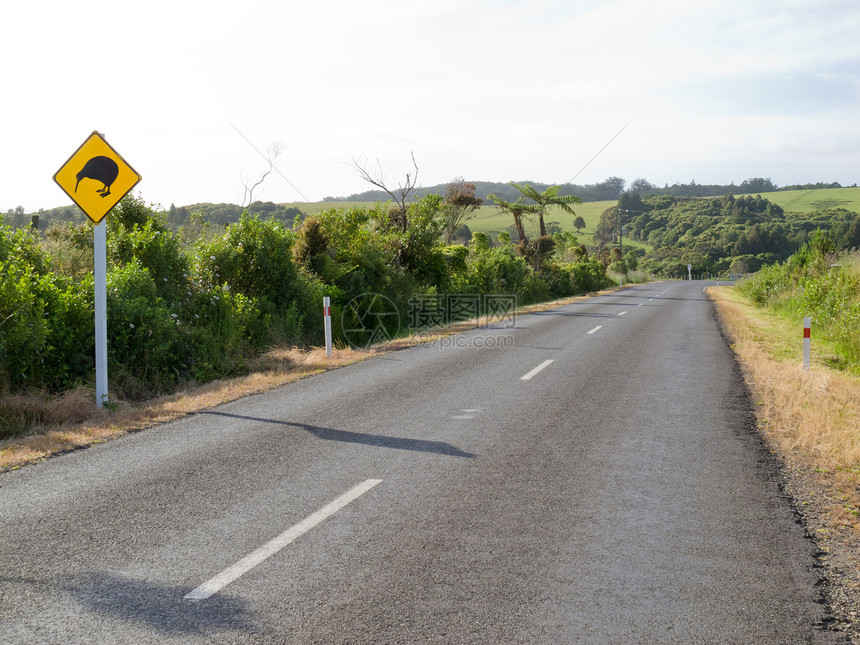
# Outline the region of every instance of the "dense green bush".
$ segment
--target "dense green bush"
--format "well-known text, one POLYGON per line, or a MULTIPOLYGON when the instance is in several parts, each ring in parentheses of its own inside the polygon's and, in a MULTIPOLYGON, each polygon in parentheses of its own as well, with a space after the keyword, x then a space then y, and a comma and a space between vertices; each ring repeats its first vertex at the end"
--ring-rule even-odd
POLYGON ((795 254, 783 263, 766 267, 754 275, 738 283, 738 288, 752 301, 761 306, 767 306, 798 322, 804 317, 811 318, 817 334, 832 341, 835 349, 851 370, 860 371, 860 265, 857 258, 835 256, 835 246, 826 235, 816 234, 795 254))
POLYGON ((245 214, 238 223, 227 226, 224 236, 202 245, 198 248, 194 271, 201 287, 220 287, 253 300, 270 325, 269 336, 251 335, 255 347, 259 349, 269 342, 288 340, 318 340, 320 334, 306 322, 307 316, 318 314, 326 289, 321 281, 298 266, 293 257, 294 232, 277 220, 265 220, 245 214))
POLYGON ((0 261, 0 364, 5 387, 19 388, 31 383, 38 383, 44 379, 43 367, 49 330, 45 317, 45 306, 38 294, 37 284, 39 279, 31 267, 18 261, 0 261))
POLYGON ((107 278, 108 373, 113 379, 123 381, 123 393, 130 398, 141 398, 154 392, 169 390, 187 370, 186 358, 179 327, 179 315, 159 296, 155 281, 147 268, 134 257, 130 262, 111 271, 107 278))
POLYGON ((759 305, 763 305, 773 302, 795 286, 789 268, 783 265, 773 265, 764 268, 752 277, 739 283, 741 289, 750 300, 759 305))
POLYGON ((168 300, 179 300, 187 290, 188 284, 189 261, 182 248, 181 238, 167 228, 159 218, 153 218, 125 226, 116 220, 112 221, 108 231, 108 260, 114 266, 121 266, 135 261, 147 269, 156 287, 156 291, 159 296, 168 300))
POLYGON ((524 295, 526 278, 531 272, 526 260, 516 252, 514 245, 509 242, 498 247, 490 247, 485 236, 475 233, 467 260, 467 269, 464 282, 458 285, 458 291, 488 294, 509 294, 524 295))
POLYGON ((571 291, 568 295, 598 291, 611 285, 611 281, 607 278, 605 266, 595 258, 584 258, 578 262, 570 265, 570 273, 571 291))
POLYGON ((811 317, 819 324, 828 326, 838 321, 843 314, 857 299, 860 289, 857 276, 841 267, 835 267, 820 275, 810 275, 803 280, 800 298, 800 310, 803 316, 811 317))
POLYGON ((41 300, 45 303, 44 314, 49 330, 44 364, 44 380, 39 386, 51 391, 63 391, 88 381, 94 369, 94 328, 95 324, 93 311, 94 285, 92 275, 71 277, 50 273, 41 278, 38 285, 41 300))
POLYGON ((92 297, 87 298, 85 293, 92 280, 73 280, 47 271, 51 260, 40 249, 37 238, 27 229, 13 231, 0 225, 0 390, 32 388, 66 389, 88 376, 92 366, 93 327, 92 316, 92 297))
POLYGON ((860 292, 856 292, 854 296, 855 302, 842 310, 840 315, 833 325, 833 333, 837 351, 844 357, 853 371, 860 372, 860 292))

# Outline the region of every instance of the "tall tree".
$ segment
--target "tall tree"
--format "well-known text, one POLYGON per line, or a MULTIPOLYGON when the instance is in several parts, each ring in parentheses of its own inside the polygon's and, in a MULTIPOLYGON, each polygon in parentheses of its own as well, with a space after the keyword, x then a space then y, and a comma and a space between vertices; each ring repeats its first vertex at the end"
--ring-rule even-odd
POLYGON ((569 214, 576 215, 571 204, 582 204, 581 199, 573 195, 560 195, 559 193, 562 187, 559 185, 548 186, 543 192, 539 192, 534 188, 528 184, 518 184, 511 181, 511 185, 519 191, 523 198, 533 201, 536 206, 533 212, 537 215, 539 221, 540 237, 547 236, 547 232, 544 220, 544 214, 547 209, 556 207, 569 214))
POLYGON ((457 177, 448 185, 442 210, 443 232, 443 238, 446 244, 450 244, 457 232, 461 227, 482 204, 483 200, 475 196, 476 187, 474 183, 467 182, 461 177, 457 177))
POLYGON ((640 194, 647 194, 657 189, 657 186, 653 184, 647 180, 642 178, 638 178, 632 182, 630 186, 630 190, 634 191, 640 194))
POLYGON ((527 240, 523 223, 523 217, 536 213, 538 208, 537 204, 526 204, 522 195, 514 202, 510 202, 502 199, 494 194, 491 194, 487 197, 494 202, 498 210, 512 215, 519 238, 519 243, 525 243, 527 240))

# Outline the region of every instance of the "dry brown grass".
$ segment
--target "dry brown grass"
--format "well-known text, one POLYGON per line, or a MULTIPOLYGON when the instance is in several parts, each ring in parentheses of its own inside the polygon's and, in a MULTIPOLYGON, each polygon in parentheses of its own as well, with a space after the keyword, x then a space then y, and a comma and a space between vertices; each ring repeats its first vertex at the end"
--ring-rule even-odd
MULTIPOLYGON (((24 407, 38 405, 43 418, 27 436, 0 441, 0 472, 44 460, 52 455, 77 449, 173 420, 230 401, 279 387, 307 376, 360 361, 373 356, 414 346, 418 344, 472 329, 489 321, 483 319, 459 322, 418 336, 405 337, 364 350, 349 348, 335 348, 331 358, 327 358, 324 348, 301 349, 293 347, 275 349, 259 357, 252 366, 252 373, 246 376, 216 381, 208 384, 190 386, 175 394, 137 404, 113 400, 109 410, 97 410, 92 392, 82 388, 57 399, 35 400, 31 397, 21 397, 17 404, 24 407)), ((602 292, 519 308, 517 315, 553 308, 632 286, 610 288, 602 292)))
POLYGON ((784 326, 747 302, 740 294, 731 289, 709 289, 743 367, 747 381, 756 398, 760 426, 767 441, 782 457, 786 464, 812 477, 825 488, 827 500, 819 500, 826 505, 831 525, 848 529, 856 536, 860 535, 860 378, 829 368, 815 358, 814 339, 812 368, 808 373, 802 367, 802 329, 793 330, 798 349, 786 357, 784 326))
POLYGON ((29 420, 36 426, 49 426, 80 422, 91 416, 95 407, 92 397, 83 387, 68 391, 57 398, 41 394, 28 395, 14 394, 0 397, 0 408, 8 415, 29 420))

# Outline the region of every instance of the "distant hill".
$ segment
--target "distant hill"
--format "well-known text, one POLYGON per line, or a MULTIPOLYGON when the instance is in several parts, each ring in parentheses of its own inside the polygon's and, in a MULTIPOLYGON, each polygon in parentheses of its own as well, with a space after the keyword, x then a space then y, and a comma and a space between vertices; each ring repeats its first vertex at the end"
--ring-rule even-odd
MULTIPOLYGON (((584 202, 615 200, 626 190, 632 190, 643 195, 666 195, 676 197, 709 197, 726 195, 761 194, 786 191, 807 191, 844 188, 837 182, 796 185, 779 187, 767 178, 750 178, 738 184, 731 183, 727 185, 713 184, 699 184, 693 181, 687 184, 676 184, 660 187, 643 179, 637 179, 628 185, 624 178, 610 177, 596 184, 581 185, 577 184, 562 184, 561 195, 576 195, 584 202)), ((506 201, 514 201, 520 194, 507 182, 472 181, 476 188, 476 196, 486 201, 489 195, 493 194, 506 201)), ((370 190, 345 197, 326 197, 323 202, 373 202, 390 200, 390 196, 382 190, 370 190)), ((417 188, 415 193, 419 198, 429 194, 445 195, 448 184, 437 185, 417 188)), ((515 183, 529 184, 538 190, 543 191, 552 184, 523 180, 515 183)))
MULTIPOLYGON (((591 185, 564 184, 560 192, 561 195, 576 195, 584 201, 601 201, 615 199, 623 192, 626 183, 622 178, 612 177, 600 183, 591 185)), ((475 196, 486 201, 489 195, 493 194, 506 201, 514 201, 520 196, 519 192, 508 183, 502 182, 476 181, 468 180, 475 184, 475 196)), ((370 190, 345 197, 327 197, 322 201, 329 202, 369 202, 386 201, 391 199, 390 195, 381 190, 370 190)), ((430 194, 445 195, 449 184, 439 184, 434 186, 418 187, 415 192, 418 198, 430 194)), ((515 183, 530 185, 541 192, 553 184, 524 180, 515 183)))

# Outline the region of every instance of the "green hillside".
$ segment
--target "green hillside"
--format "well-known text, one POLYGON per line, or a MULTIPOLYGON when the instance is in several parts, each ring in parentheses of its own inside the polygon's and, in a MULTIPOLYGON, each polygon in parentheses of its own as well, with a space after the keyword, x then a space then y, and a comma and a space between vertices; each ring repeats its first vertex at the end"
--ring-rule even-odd
MULTIPOLYGON (((578 233, 581 241, 590 244, 601 214, 608 208, 616 205, 618 201, 588 202, 574 206, 575 216, 569 215, 557 210, 548 212, 546 216, 547 223, 556 222, 561 226, 562 230, 576 233, 573 223, 576 216, 580 216, 586 221, 586 227, 578 233)), ((467 226, 474 232, 484 232, 495 238, 499 232, 506 229, 513 224, 512 216, 501 213, 493 206, 482 206, 474 217, 467 221, 467 226)), ((538 234, 538 223, 526 221, 525 226, 527 235, 535 238, 538 234)), ((650 249, 650 245, 634 240, 625 238, 624 242, 625 246, 646 248, 650 249)))
POLYGON ((809 190, 796 190, 761 193, 762 198, 780 206, 787 212, 799 212, 804 213, 828 209, 843 208, 850 211, 860 212, 860 187, 851 187, 849 188, 840 188, 809 190))

